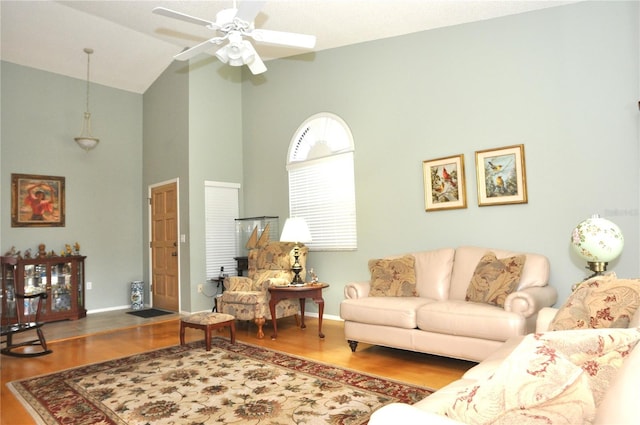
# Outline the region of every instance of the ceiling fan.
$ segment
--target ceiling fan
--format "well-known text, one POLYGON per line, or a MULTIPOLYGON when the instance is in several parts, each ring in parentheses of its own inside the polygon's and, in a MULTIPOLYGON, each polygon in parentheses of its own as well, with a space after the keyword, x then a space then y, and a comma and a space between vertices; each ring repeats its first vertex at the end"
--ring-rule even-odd
POLYGON ((215 21, 206 20, 162 7, 153 8, 153 13, 203 26, 209 29, 216 31, 219 35, 194 46, 174 56, 175 60, 187 60, 211 48, 223 44, 225 40, 229 42, 214 53, 219 60, 233 66, 247 65, 253 74, 259 74, 266 71, 266 67, 251 43, 243 38, 249 37, 258 42, 299 48, 312 49, 315 45, 316 37, 311 35, 260 29, 254 28, 254 19, 267 1, 241 1, 238 6, 234 0, 232 8, 224 9, 217 13, 215 21))

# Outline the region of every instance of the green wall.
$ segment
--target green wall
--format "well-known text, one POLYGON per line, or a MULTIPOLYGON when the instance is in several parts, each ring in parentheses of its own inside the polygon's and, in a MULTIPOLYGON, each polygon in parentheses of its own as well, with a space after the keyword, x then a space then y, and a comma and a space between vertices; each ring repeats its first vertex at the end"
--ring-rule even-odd
MULTIPOLYGON (((181 62, 173 62, 144 94, 143 114, 144 118, 143 183, 143 191, 145 198, 149 198, 151 186, 174 181, 178 183, 180 234, 187 234, 189 227, 189 206, 189 97, 189 72, 188 65, 181 62)), ((189 245, 180 243, 180 277, 183 283, 180 288, 180 308, 188 311, 190 270, 189 265, 189 245)), ((143 272, 145 282, 150 282, 149 219, 149 202, 143 206, 141 219, 144 245, 144 255, 143 272)), ((147 296, 150 290, 149 285, 146 285, 147 296)))
POLYGON ((87 294, 88 309, 95 311, 129 306, 129 281, 149 278, 148 245, 148 186, 179 179, 181 228, 187 242, 180 244, 181 310, 191 312, 210 308, 211 299, 196 293, 197 285, 204 282, 204 179, 242 184, 241 216, 280 215, 282 225, 288 213, 286 154, 293 132, 306 117, 321 111, 334 112, 346 120, 354 134, 359 249, 354 252, 310 252, 309 263, 331 287, 325 292, 325 314, 338 317, 344 283, 368 278, 367 259, 393 254, 467 244, 543 253, 551 259, 553 284, 564 302, 571 285, 585 276, 584 263, 571 253, 568 242, 571 229, 594 212, 617 222, 626 236, 625 251, 609 268, 626 277, 640 277, 639 254, 640 161, 638 145, 639 53, 639 4, 635 2, 582 2, 572 5, 339 48, 267 63, 267 73, 252 77, 246 69, 225 66, 207 56, 172 64, 143 96, 93 84, 91 100, 94 132, 102 141, 95 150, 85 154, 72 140, 80 132, 86 82, 1 62, 0 217, 0 249, 6 251, 12 244, 23 250, 43 242, 52 250, 78 240, 87 259, 87 278, 94 286, 87 294), (67 227, 42 229, 10 228, 10 173, 59 175, 67 178, 67 227), (529 203, 521 205, 477 207, 474 151, 524 143, 529 203), (425 213, 421 161, 459 154, 465 155, 468 209, 425 213))
MULTIPOLYGON (((202 56, 191 64, 183 62, 174 62, 144 94, 144 187, 175 179, 179 180, 180 234, 185 236, 185 242, 180 244, 180 310, 185 311, 198 311, 210 309, 214 300, 197 293, 197 285, 206 283, 205 260, 204 184, 205 180, 242 183, 242 151, 240 77, 240 69, 227 67, 207 56, 202 56)), ((145 231, 144 240, 148 242, 148 208, 145 207, 142 220, 145 231)), ((145 280, 149 281, 149 254, 147 249, 145 255, 145 280)), ((204 293, 213 293, 214 287, 209 287, 204 293)))
POLYGON ((143 241, 140 220, 142 208, 142 96, 94 84, 90 87, 93 134, 100 138, 100 144, 93 151, 85 152, 72 139, 80 134, 85 104, 86 82, 5 62, 1 62, 1 84, 0 195, 2 199, 0 217, 0 249, 3 253, 12 246, 23 251, 30 248, 36 252, 38 244, 44 243, 48 250, 60 251, 68 243, 79 242, 82 254, 86 256, 86 280, 92 282, 92 289, 86 293, 87 309, 92 310, 107 309, 130 305, 129 282, 142 279, 143 241), (65 176, 66 202, 66 227, 30 228, 12 228, 10 214, 10 186, 12 173, 65 176))
POLYGON ((189 220, 190 262, 191 278, 190 282, 191 312, 210 309, 214 301, 206 296, 197 293, 197 284, 206 284, 205 294, 213 295, 216 287, 206 283, 205 227, 204 214, 204 181, 229 182, 243 184, 242 147, 242 115, 240 89, 241 68, 228 67, 208 55, 206 58, 191 64, 189 98, 190 111, 189 118, 189 177, 190 203, 189 220))
POLYGON ((306 117, 321 111, 333 112, 345 119, 354 135, 359 250, 350 253, 310 252, 308 262, 331 287, 325 293, 326 313, 337 316, 345 282, 368 279, 367 261, 371 258, 420 250, 469 245, 542 253, 551 259, 551 283, 559 290, 561 303, 569 295, 571 285, 586 276, 585 263, 574 256, 569 247, 569 235, 576 224, 596 212, 618 224, 627 238, 623 255, 610 266, 621 276, 639 276, 639 165, 638 134, 639 64, 638 2, 584 2, 578 4, 360 44, 267 63, 266 83, 256 84, 249 78, 243 84, 243 106, 245 209, 247 215, 277 214, 283 219, 288 213, 286 154, 293 132, 306 117), (524 143, 529 202, 521 205, 478 207, 476 194, 475 151, 524 143), (468 209, 426 212, 424 208, 422 160, 465 154, 468 209))

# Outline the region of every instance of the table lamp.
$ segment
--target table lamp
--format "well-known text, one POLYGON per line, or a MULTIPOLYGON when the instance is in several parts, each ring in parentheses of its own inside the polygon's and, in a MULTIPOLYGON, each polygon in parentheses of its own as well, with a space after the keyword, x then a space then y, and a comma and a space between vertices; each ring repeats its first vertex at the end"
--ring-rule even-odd
POLYGON ((299 257, 300 253, 298 244, 301 243, 311 242, 311 235, 306 222, 303 217, 291 217, 286 219, 280 239, 281 242, 293 242, 296 244, 294 248, 294 263, 291 270, 294 272, 294 278, 290 285, 299 286, 304 285, 304 281, 301 279, 300 274, 302 267, 299 262, 299 257))
POLYGON ((596 214, 578 224, 572 232, 571 241, 572 249, 582 258, 586 260, 588 265, 586 268, 594 272, 589 278, 603 274, 606 270, 608 263, 616 258, 621 254, 624 244, 623 236, 618 226, 610 221, 602 218, 596 214))

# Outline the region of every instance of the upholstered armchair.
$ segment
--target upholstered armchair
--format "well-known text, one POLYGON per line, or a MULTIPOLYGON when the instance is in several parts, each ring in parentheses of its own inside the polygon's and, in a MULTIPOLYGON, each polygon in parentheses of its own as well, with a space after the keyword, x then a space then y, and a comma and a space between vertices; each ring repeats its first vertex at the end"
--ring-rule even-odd
MULTIPOLYGON (((224 282, 225 288, 220 300, 220 312, 233 315, 238 320, 253 320, 258 327, 257 338, 264 338, 263 326, 267 320, 271 320, 269 305, 270 295, 268 288, 273 285, 288 285, 292 281, 294 274, 291 270, 294 260, 294 251, 295 243, 283 242, 268 242, 263 246, 250 250, 248 254, 248 276, 235 276, 227 277, 224 282)), ((276 319, 295 315, 298 324, 300 307, 298 299, 287 299, 279 302, 276 306, 276 319)), ((299 244, 299 262, 303 268, 300 275, 304 280, 306 273, 306 259, 308 250, 306 246, 299 244)))

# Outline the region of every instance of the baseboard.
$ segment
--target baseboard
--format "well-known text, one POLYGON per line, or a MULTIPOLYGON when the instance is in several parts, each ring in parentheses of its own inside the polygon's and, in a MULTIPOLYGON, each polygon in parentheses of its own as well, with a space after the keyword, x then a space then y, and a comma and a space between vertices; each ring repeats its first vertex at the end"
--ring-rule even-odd
MULTIPOLYGON (((119 310, 127 310, 131 309, 131 305, 126 305, 122 306, 119 306, 101 309, 88 310, 87 313, 88 314, 102 313, 107 312, 119 310)), ((343 319, 338 316, 334 315, 323 314, 323 320, 343 321, 343 319)), ((318 318, 319 314, 316 312, 305 312, 305 317, 311 317, 318 318)), ((186 312, 181 312, 181 314, 191 314, 186 312)), ((145 305, 145 309, 150 306, 145 305)))
MULTIPOLYGON (((325 320, 344 321, 341 317, 333 315, 331 315, 323 314, 323 320, 325 320)), ((316 312, 305 312, 305 317, 313 317, 318 318, 319 314, 316 312)))
POLYGON ((131 305, 127 305, 123 306, 119 306, 99 309, 88 310, 87 313, 88 314, 102 313, 107 312, 119 310, 126 310, 131 309, 131 305))

